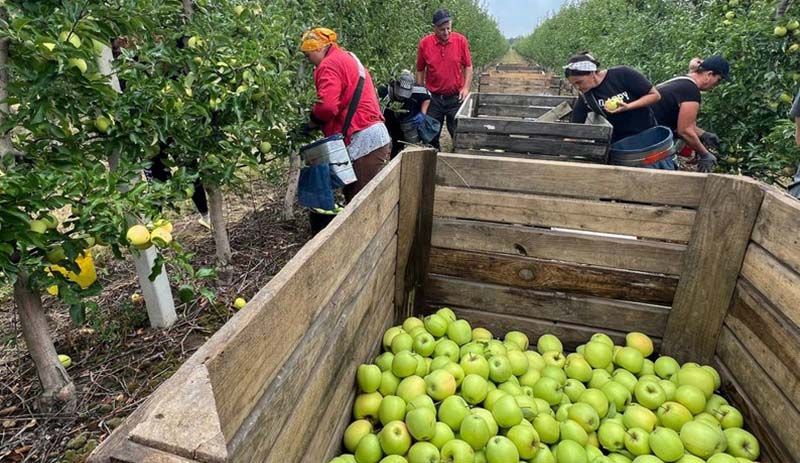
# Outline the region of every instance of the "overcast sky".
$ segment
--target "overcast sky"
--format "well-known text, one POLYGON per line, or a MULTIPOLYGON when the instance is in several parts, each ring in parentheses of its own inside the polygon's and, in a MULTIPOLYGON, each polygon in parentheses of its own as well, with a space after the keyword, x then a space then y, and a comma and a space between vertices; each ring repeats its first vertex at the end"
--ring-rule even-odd
POLYGON ((530 33, 538 22, 547 15, 548 11, 556 11, 565 0, 484 0, 489 12, 497 19, 502 33, 507 37, 513 37, 530 33))

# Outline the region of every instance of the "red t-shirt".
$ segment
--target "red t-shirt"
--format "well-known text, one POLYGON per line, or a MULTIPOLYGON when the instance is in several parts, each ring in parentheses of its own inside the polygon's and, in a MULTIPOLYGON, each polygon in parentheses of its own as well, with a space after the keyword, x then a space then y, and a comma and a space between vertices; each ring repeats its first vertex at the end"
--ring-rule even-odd
MULTIPOLYGON (((311 110, 315 119, 322 122, 322 130, 326 137, 341 132, 348 110, 359 80, 359 67, 354 57, 334 44, 314 72, 314 79, 317 91, 318 101, 311 110)), ((365 81, 360 99, 345 137, 345 143, 349 145, 351 134, 370 127, 375 124, 384 121, 374 85, 368 70, 365 69, 365 81)))
POLYGON ((452 32, 447 42, 442 44, 433 33, 422 38, 419 43, 417 58, 417 71, 426 71, 425 80, 425 85, 431 93, 448 95, 457 94, 464 85, 463 68, 472 66, 472 62, 467 38, 456 32, 452 32))

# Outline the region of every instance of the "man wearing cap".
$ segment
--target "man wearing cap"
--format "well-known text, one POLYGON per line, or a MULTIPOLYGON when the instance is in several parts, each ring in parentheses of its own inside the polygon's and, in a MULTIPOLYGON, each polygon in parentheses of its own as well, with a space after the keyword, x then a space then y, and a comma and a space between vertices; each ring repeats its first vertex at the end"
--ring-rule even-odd
POLYGON ((391 148, 391 140, 384 124, 373 81, 367 69, 363 66, 355 55, 344 50, 338 46, 336 32, 322 27, 309 30, 303 36, 301 50, 315 67, 314 78, 318 99, 311 112, 309 127, 320 128, 325 136, 342 133, 357 178, 356 182, 346 185, 343 190, 345 197, 349 201, 382 169, 389 159, 391 148), (351 103, 357 97, 357 101, 349 127, 345 128, 345 124, 351 103), (357 95, 356 89, 363 78, 361 95, 357 95))
POLYGON ((424 87, 416 84, 414 75, 408 70, 403 70, 396 80, 391 81, 388 85, 381 85, 378 89, 378 96, 388 103, 384 112, 385 122, 393 141, 392 146, 392 158, 404 147, 399 141, 409 143, 418 143, 420 139, 417 132, 424 122, 430 103, 430 92, 424 87), (402 125, 409 125, 414 129, 410 132, 403 130, 402 125))
MULTIPOLYGON (((446 118, 448 132, 453 136, 456 128, 455 116, 462 102, 469 93, 473 74, 472 62, 467 39, 461 34, 452 31, 452 17, 447 9, 439 9, 433 15, 433 33, 421 38, 418 48, 416 80, 427 88, 431 94, 431 102, 428 114, 442 124, 446 118)), ((440 149, 438 134, 432 141, 432 145, 440 149)))
POLYGON ((660 101, 653 105, 653 110, 658 123, 671 129, 676 137, 681 140, 675 145, 682 155, 687 156, 693 151, 697 154, 699 172, 711 172, 716 162, 716 156, 710 151, 719 149, 720 140, 716 134, 703 130, 696 125, 701 103, 701 92, 708 91, 714 88, 723 80, 729 78, 729 64, 722 56, 714 55, 700 61, 692 60, 689 75, 675 77, 656 86, 662 97, 660 101))

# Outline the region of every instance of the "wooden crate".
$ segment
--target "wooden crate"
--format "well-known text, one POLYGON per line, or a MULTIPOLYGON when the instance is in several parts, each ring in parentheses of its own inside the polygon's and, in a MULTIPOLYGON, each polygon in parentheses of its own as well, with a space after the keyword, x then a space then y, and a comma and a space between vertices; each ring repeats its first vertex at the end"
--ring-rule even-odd
POLYGON ((484 93, 538 94, 544 94, 557 95, 561 94, 563 90, 562 79, 544 71, 524 70, 508 70, 504 71, 491 71, 481 74, 479 78, 479 92, 484 93))
POLYGON ((612 128, 605 119, 589 119, 585 125, 566 122, 547 122, 534 120, 564 101, 573 105, 576 97, 568 96, 496 94, 473 93, 465 100, 456 117, 457 127, 454 142, 454 151, 481 155, 504 156, 583 162, 606 163, 612 128))
POLYGON ((412 313, 420 316, 446 303, 474 325, 488 326, 496 334, 519 328, 532 338, 554 332, 572 349, 600 330, 620 342, 628 330, 644 331, 654 338, 661 353, 716 366, 722 374, 724 394, 746 415, 746 423, 762 444, 761 462, 782 463, 800 461, 797 377, 800 365, 800 203, 748 178, 457 154, 439 154, 415 149, 396 158, 332 224, 305 246, 251 302, 204 345, 94 452, 90 462, 239 462, 324 463, 340 451, 340 435, 348 422, 355 394, 354 378, 357 365, 371 360, 379 349, 383 330, 412 313))

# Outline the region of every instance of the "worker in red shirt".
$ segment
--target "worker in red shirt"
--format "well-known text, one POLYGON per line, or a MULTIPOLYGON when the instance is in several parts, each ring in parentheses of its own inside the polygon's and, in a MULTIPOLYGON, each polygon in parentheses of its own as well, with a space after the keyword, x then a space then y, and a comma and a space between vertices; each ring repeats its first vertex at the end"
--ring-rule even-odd
POLYGON ((383 118, 376 91, 370 74, 354 54, 346 51, 337 44, 337 34, 328 28, 315 28, 305 32, 300 49, 315 67, 314 78, 318 99, 311 112, 309 127, 320 128, 326 137, 342 133, 357 178, 356 182, 346 185, 342 191, 349 202, 383 168, 390 158, 391 140, 383 118), (343 132, 345 121, 360 78, 364 79, 363 88, 348 128, 343 132))
MULTIPOLYGON (((422 38, 419 43, 417 58, 417 69, 416 76, 417 82, 425 86, 431 92, 431 103, 427 114, 441 123, 446 119, 448 132, 452 138, 456 128, 455 117, 461 103, 469 95, 473 72, 472 63, 468 41, 463 35, 452 31, 452 18, 448 10, 440 9, 433 14, 433 33, 422 38)), ((440 149, 439 136, 437 135, 432 142, 434 147, 440 149)))

